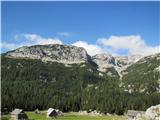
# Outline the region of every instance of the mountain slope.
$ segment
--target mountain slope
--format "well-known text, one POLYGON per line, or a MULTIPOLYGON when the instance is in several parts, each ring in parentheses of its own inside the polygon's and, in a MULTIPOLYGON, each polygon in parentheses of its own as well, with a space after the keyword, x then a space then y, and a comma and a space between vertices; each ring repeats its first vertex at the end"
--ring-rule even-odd
POLYGON ((37 59, 41 59, 43 61, 48 61, 64 63, 69 64, 77 63, 86 62, 88 58, 88 55, 85 49, 73 46, 62 45, 56 44, 51 44, 47 45, 39 45, 28 47, 22 47, 12 51, 7 52, 6 56, 11 57, 13 57, 18 58, 16 57, 24 58, 37 59))
POLYGON ((160 53, 157 54, 145 57, 141 59, 134 64, 133 64, 126 69, 127 70, 122 71, 123 75, 124 74, 122 79, 123 85, 123 87, 127 90, 131 92, 135 91, 140 92, 146 92, 148 93, 157 92, 155 91, 160 92, 160 73, 159 69, 160 65, 160 53))
POLYGON ((112 55, 104 54, 98 54, 94 56, 92 56, 93 63, 94 61, 97 65, 98 66, 98 70, 104 73, 106 73, 110 76, 119 76, 119 75, 116 69, 115 70, 115 66, 117 66, 116 60, 115 59, 112 55))
POLYGON ((106 72, 108 75, 113 76, 119 76, 120 80, 122 78, 123 74, 121 72, 125 70, 126 68, 135 63, 143 57, 140 55, 123 56, 119 56, 113 57, 112 55, 108 54, 98 54, 94 56, 92 56, 92 60, 97 64, 98 68, 98 70, 102 72, 106 72))
MULTIPOLYGON (((42 62, 41 60, 35 59, 10 58, 2 56, 2 108, 7 108, 11 109, 15 107, 19 107, 28 110, 33 110, 37 108, 42 109, 46 109, 52 106, 56 108, 63 109, 61 110, 66 111, 73 110, 71 111, 79 110, 80 105, 80 101, 82 98, 82 93, 86 94, 88 90, 95 88, 94 90, 98 88, 99 84, 104 83, 104 80, 108 84, 117 84, 116 86, 118 87, 118 81, 113 83, 108 82, 113 79, 106 76, 108 75, 99 76, 99 71, 97 71, 95 67, 88 63, 73 64, 66 67, 64 64, 55 62, 42 62), (38 100, 41 99, 41 101, 38 100)), ((85 96, 84 94, 84 98, 86 98, 85 96)))
POLYGON ((121 78, 122 76, 121 71, 125 69, 130 65, 134 63, 139 59, 141 58, 141 56, 137 56, 121 57, 122 56, 116 57, 111 56, 113 55, 105 54, 98 54, 94 56, 89 56, 84 48, 72 46, 55 44, 51 44, 47 45, 37 45, 28 47, 26 46, 22 47, 12 51, 10 51, 6 53, 5 54, 6 57, 15 58, 20 58, 35 59, 39 59, 46 63, 48 61, 62 63, 68 65, 66 64, 85 63, 90 63, 95 66, 97 66, 99 71, 102 72, 104 72, 111 76, 118 76, 121 78))
POLYGON ((33 110, 37 108, 42 109, 46 109, 50 107, 56 108, 64 111, 95 110, 95 109, 104 113, 112 113, 123 114, 126 110, 131 109, 144 110, 152 105, 158 104, 160 100, 159 83, 159 65, 160 54, 157 54, 150 56, 142 58, 139 60, 133 58, 128 61, 129 57, 114 57, 110 55, 97 55, 92 57, 88 55, 85 49, 71 46, 55 45, 47 45, 41 46, 37 45, 39 46, 23 47, 16 50, 10 51, 1 55, 2 65, 1 67, 2 71, 1 75, 2 95, 2 112, 4 107, 10 110, 14 108, 22 108, 26 110, 33 110), (121 72, 117 73, 117 68, 119 68, 121 72), (120 79, 119 73, 123 75, 120 79), (101 72, 101 68, 105 70, 101 72))

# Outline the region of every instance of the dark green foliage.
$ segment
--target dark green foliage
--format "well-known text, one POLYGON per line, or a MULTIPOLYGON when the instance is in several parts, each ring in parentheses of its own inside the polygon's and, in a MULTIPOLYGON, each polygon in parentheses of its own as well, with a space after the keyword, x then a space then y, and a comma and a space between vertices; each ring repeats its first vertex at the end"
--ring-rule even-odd
MULTIPOLYGON (((160 100, 160 94, 155 91, 154 87, 157 86, 158 74, 153 72, 152 68, 150 73, 145 76, 142 76, 143 71, 148 71, 149 68, 140 68, 145 66, 136 65, 128 68, 129 74, 125 75, 121 83, 118 77, 110 77, 106 74, 102 77, 96 69, 95 65, 87 63, 83 64, 74 64, 68 67, 63 64, 58 63, 50 62, 45 63, 39 60, 26 59, 16 58, 9 58, 2 56, 2 75, 1 73, 2 81, 1 80, 2 88, 2 108, 6 108, 10 109, 17 108, 22 108, 26 110, 35 110, 36 108, 43 109, 47 109, 50 107, 57 108, 63 111, 74 111, 95 109, 105 113, 111 113, 122 114, 129 109, 144 110, 152 105, 158 104, 160 100), (124 87, 131 83, 135 85, 135 91, 132 93, 124 92, 124 87), (142 93, 137 92, 138 87, 144 84, 147 85, 146 92, 142 93), (123 87, 118 87, 123 83, 123 87), (139 72, 136 71, 137 67, 138 67, 139 72)), ((155 67, 153 63, 151 67, 155 67)))
POLYGON ((153 93, 157 91, 157 89, 160 89, 159 84, 160 84, 158 80, 160 79, 160 72, 157 68, 160 66, 160 62, 157 58, 158 55, 154 57, 150 57, 148 58, 142 59, 135 64, 132 65, 125 70, 128 74, 124 75, 122 80, 123 84, 123 86, 125 89, 129 89, 128 85, 130 85, 130 89, 131 89, 135 92, 139 92, 144 90, 145 93, 153 93))

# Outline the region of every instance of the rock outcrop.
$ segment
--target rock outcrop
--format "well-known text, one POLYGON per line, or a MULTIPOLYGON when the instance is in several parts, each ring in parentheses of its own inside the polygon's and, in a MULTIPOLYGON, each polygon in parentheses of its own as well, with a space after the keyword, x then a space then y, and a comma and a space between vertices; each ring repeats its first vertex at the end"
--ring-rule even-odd
POLYGON ((110 68, 116 65, 116 63, 115 59, 112 55, 106 54, 98 54, 94 56, 93 55, 92 59, 98 66, 99 71, 104 72, 105 72, 107 68, 110 68))
MULTIPOLYGON (((127 73, 123 71, 125 70, 131 65, 135 63, 143 57, 141 55, 123 56, 117 56, 115 57, 109 54, 104 54, 106 53, 100 54, 98 54, 94 56, 89 56, 84 48, 70 45, 51 44, 47 44, 49 45, 42 45, 28 46, 30 47, 25 46, 9 52, 5 53, 5 56, 9 57, 20 58, 35 59, 39 59, 45 62, 47 61, 63 63, 67 66, 69 65, 67 64, 71 64, 86 63, 84 62, 90 63, 95 66, 97 66, 97 68, 100 72, 104 73, 103 72, 107 73, 107 75, 112 76, 119 76, 120 80, 122 78, 124 74, 128 74, 127 73)), ((144 62, 143 59, 145 60, 144 58, 140 61, 144 62)))
POLYGON ((102 72, 108 72, 112 77, 112 73, 107 71, 108 69, 110 72, 111 68, 113 72, 114 69, 114 72, 115 70, 121 79, 123 75, 122 71, 126 69, 126 68, 139 60, 142 56, 138 55, 126 56, 119 56, 113 57, 112 55, 108 54, 98 54, 94 56, 92 56, 92 60, 98 65, 98 70, 102 72))
POLYGON ((133 111, 130 110, 127 114, 127 120, 160 120, 160 103, 159 105, 153 106, 152 106, 145 111, 145 112, 135 111, 131 110, 133 111))
POLYGON ((54 44, 51 44, 47 45, 38 45, 27 47, 25 46, 9 52, 8 51, 6 55, 7 57, 11 57, 18 58, 16 57, 22 58, 39 59, 41 59, 43 61, 47 61, 58 62, 62 63, 69 64, 77 63, 86 62, 88 58, 88 55, 85 49, 80 47, 71 46, 65 45, 54 44))
POLYGON ((159 105, 153 106, 151 106, 151 107, 147 109, 145 115, 148 120, 160 120, 160 103, 159 105))

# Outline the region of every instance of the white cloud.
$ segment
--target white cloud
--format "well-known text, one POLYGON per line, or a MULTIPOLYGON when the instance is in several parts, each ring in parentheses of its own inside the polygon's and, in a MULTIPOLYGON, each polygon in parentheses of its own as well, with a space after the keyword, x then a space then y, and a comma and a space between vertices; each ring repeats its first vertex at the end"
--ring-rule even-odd
POLYGON ((3 48, 6 52, 6 49, 8 51, 9 50, 13 50, 23 46, 31 46, 32 44, 28 42, 18 43, 17 43, 3 42, 5 41, 1 42, 0 47, 2 51, 3 48))
POLYGON ((96 54, 104 53, 103 52, 102 47, 101 49, 98 45, 90 44, 86 43, 88 42, 82 41, 78 41, 72 44, 73 45, 78 47, 82 47, 85 48, 88 54, 92 56, 96 54))
POLYGON ((38 45, 53 44, 63 44, 63 43, 60 39, 56 38, 46 38, 39 36, 41 35, 33 34, 18 34, 20 35, 15 35, 14 40, 15 38, 15 42, 13 43, 5 42, 1 42, 0 46, 2 49, 11 50, 15 49, 19 47, 25 46, 38 45))
POLYGON ((6 49, 12 50, 18 48, 16 47, 21 47, 17 44, 5 42, 1 42, 0 47, 6 49))
POLYGON ((142 40, 141 36, 137 35, 132 35, 128 36, 112 36, 107 39, 108 38, 104 38, 98 39, 98 43, 101 45, 104 45, 105 47, 109 47, 114 51, 127 50, 129 54, 139 54, 146 55, 153 54, 159 52, 160 52, 160 46, 151 46, 147 45, 143 39, 142 40))
MULTIPOLYGON (((78 41, 72 44, 72 45, 85 48, 89 55, 94 56, 92 55, 104 53, 109 53, 113 55, 121 55, 120 52, 121 51, 125 50, 130 55, 135 54, 148 55, 160 52, 160 45, 154 46, 147 45, 140 35, 132 35, 128 36, 112 36, 108 38, 101 38, 97 40, 97 43, 99 44, 90 44, 85 41, 78 41)), ((4 41, 1 42, 0 47, 3 49, 8 50, 12 50, 22 46, 40 45, 49 44, 63 44, 63 43, 60 39, 56 38, 45 38, 39 35, 35 34, 17 34, 19 35, 15 35, 14 41, 13 43, 9 43, 4 41)))
POLYGON ((36 34, 24 34, 23 36, 25 39, 33 42, 33 44, 37 44, 41 45, 48 44, 63 44, 63 43, 60 39, 56 38, 45 38, 40 36, 36 34))
POLYGON ((70 36, 71 34, 67 32, 58 32, 57 34, 61 36, 66 37, 70 36))

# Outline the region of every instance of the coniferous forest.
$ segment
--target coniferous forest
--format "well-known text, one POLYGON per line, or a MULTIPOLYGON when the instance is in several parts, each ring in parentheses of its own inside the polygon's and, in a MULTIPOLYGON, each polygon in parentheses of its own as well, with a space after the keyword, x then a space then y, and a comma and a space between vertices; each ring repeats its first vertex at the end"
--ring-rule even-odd
POLYGON ((146 58, 147 62, 143 63, 136 63, 129 67, 124 71, 129 73, 123 76, 121 81, 118 76, 111 77, 104 73, 101 77, 95 66, 89 63, 73 64, 67 67, 63 64, 54 62, 42 62, 41 60, 37 60, 17 58, 8 58, 2 55, 1 59, 2 61, 1 72, 1 92, 2 111, 7 108, 9 110, 16 108, 22 108, 25 110, 34 110, 37 108, 41 110, 47 109, 51 107, 59 109, 65 112, 72 111, 87 110, 91 110, 89 109, 100 111, 104 113, 110 113, 123 114, 129 109, 141 110, 145 110, 152 105, 160 103, 159 85, 158 81, 160 77, 159 72, 154 70, 158 66, 160 65, 159 61, 155 58, 146 58))

